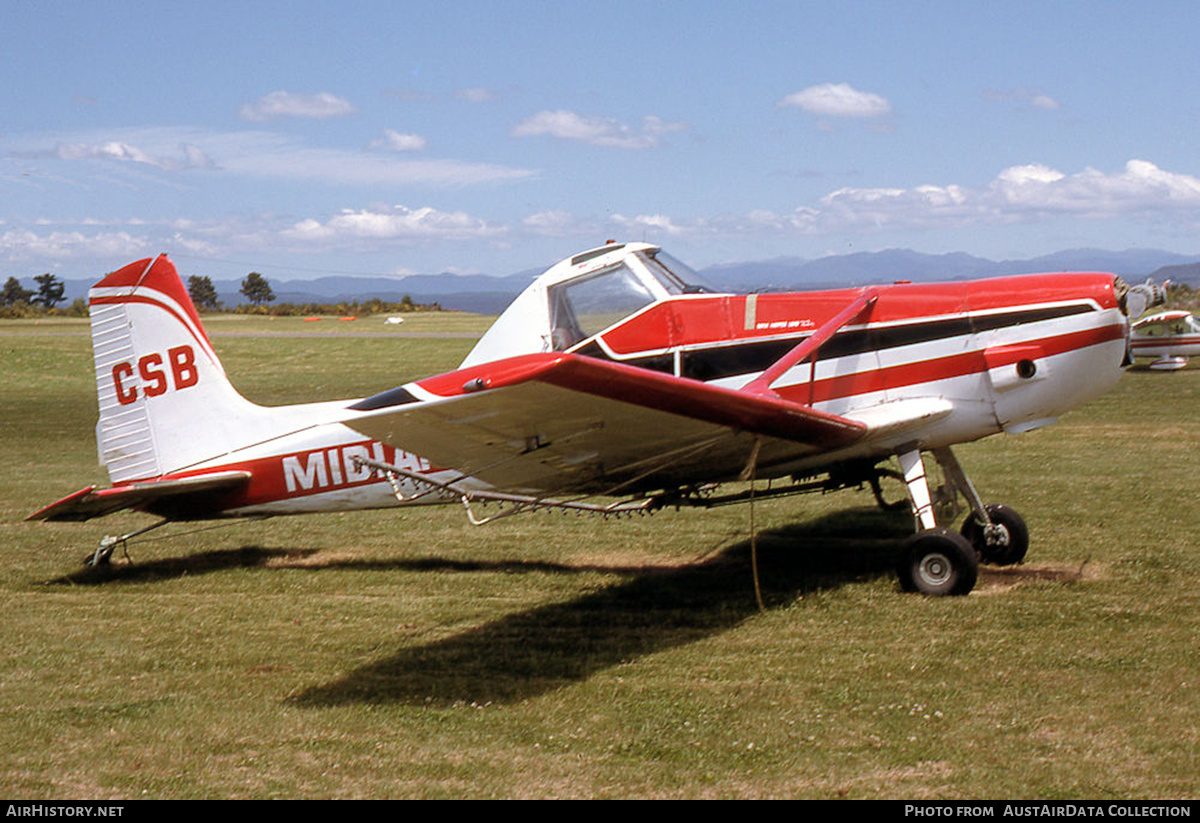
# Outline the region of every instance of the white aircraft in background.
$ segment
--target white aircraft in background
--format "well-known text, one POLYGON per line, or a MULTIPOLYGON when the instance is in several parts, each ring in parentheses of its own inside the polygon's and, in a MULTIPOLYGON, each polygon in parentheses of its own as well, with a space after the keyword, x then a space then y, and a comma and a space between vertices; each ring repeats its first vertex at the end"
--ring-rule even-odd
POLYGON ((1200 355, 1200 321, 1186 311, 1175 310, 1159 313, 1139 320, 1133 325, 1130 344, 1132 355, 1137 358, 1156 358, 1149 367, 1155 370, 1177 370, 1185 367, 1190 356, 1200 355))
MULTIPOLYGON (((98 446, 113 487, 89 486, 29 516, 34 520, 84 520, 131 507, 171 521, 292 514, 461 500, 475 523, 472 503, 506 502, 508 513, 552 506, 607 516, 870 485, 878 496, 881 477, 903 477, 918 528, 896 563, 902 588, 932 594, 965 594, 975 583, 979 562, 1018 563, 1028 550, 1028 528, 1011 507, 983 503, 952 453, 952 446, 998 433, 1034 430, 1109 389, 1127 364, 1128 317, 1139 315, 1152 296, 1107 273, 1057 273, 949 283, 906 283, 825 291, 746 295, 718 293, 653 244, 610 244, 564 259, 532 283, 493 324, 456 371, 416 381, 361 399, 277 407, 255 406, 233 389, 175 269, 165 255, 131 264, 105 277, 89 294, 99 405, 98 446), (936 522, 941 495, 965 499, 971 511, 959 533, 936 522), (946 474, 946 486, 931 493, 922 454, 930 453, 946 474), (722 489, 720 484, 747 479, 772 479, 768 490, 722 489)), ((104 540, 90 560, 104 563, 117 545, 144 530, 104 540)))

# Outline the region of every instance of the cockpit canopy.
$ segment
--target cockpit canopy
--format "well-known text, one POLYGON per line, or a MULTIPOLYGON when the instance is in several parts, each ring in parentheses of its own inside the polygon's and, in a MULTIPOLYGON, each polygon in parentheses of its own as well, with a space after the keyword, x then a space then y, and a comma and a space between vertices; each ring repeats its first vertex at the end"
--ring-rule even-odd
POLYGON ((653 248, 635 251, 595 271, 549 286, 549 301, 552 350, 564 350, 600 332, 660 299, 681 294, 708 293, 714 291, 703 284, 698 275, 683 264, 659 249, 653 248))
POLYGON ((698 274, 657 247, 643 243, 611 244, 578 254, 551 267, 523 292, 492 326, 462 363, 462 367, 528 353, 566 350, 659 301, 682 295, 716 293, 698 274))

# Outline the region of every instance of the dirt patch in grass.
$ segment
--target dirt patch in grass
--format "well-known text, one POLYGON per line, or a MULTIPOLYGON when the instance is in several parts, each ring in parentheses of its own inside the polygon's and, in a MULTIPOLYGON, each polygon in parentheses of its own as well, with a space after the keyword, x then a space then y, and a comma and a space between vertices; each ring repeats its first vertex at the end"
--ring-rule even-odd
POLYGON ((1054 582, 1065 583, 1096 579, 1102 576, 1100 568, 1086 564, 1081 565, 1049 564, 1007 566, 1008 567, 981 567, 975 592, 983 594, 995 594, 1007 591, 1021 584, 1031 582, 1054 582))
POLYGON ((361 556, 350 552, 336 552, 302 553, 291 552, 268 557, 263 565, 268 568, 326 568, 347 565, 361 559, 361 556))

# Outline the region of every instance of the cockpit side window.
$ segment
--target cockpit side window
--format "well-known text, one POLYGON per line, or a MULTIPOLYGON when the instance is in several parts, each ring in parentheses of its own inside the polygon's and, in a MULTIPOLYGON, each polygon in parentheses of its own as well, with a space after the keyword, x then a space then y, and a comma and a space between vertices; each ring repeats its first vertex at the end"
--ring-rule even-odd
POLYGON ((616 323, 645 306, 655 301, 656 297, 626 265, 622 264, 601 271, 584 279, 563 283, 553 288, 550 297, 552 337, 552 345, 555 350, 564 350, 616 323))
POLYGON ((551 315, 551 346, 553 351, 563 351, 569 348, 584 338, 569 301, 566 289, 561 287, 550 290, 549 299, 551 315))

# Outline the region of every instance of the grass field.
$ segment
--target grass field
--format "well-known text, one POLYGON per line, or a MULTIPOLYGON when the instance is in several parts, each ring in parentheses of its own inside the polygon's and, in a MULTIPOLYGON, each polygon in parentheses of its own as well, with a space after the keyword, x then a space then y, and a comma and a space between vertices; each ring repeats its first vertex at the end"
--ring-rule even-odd
MULTIPOLYGON (((985 497, 1020 509, 1033 532, 1028 563, 1006 571, 987 570, 969 597, 934 599, 899 594, 889 566, 910 518, 880 513, 866 491, 774 501, 755 509, 766 612, 754 605, 745 506, 610 522, 542 513, 474 529, 456 506, 246 522, 131 544, 133 563, 99 575, 82 572, 79 560, 101 537, 153 521, 135 514, 80 525, 23 523, 26 514, 86 484, 107 482, 91 437, 96 413, 86 322, 0 322, 0 425, 7 456, 0 466, 1 604, 0 795, 11 798, 407 798, 510 797, 835 798, 1197 798, 1200 785, 1200 367, 1171 374, 1131 371, 1113 392, 1048 429, 963 446, 957 453, 985 497)), ((361 396, 457 364, 486 320, 429 314, 395 328, 382 323, 218 318, 208 324, 234 383, 254 401, 269 403, 361 396)))

